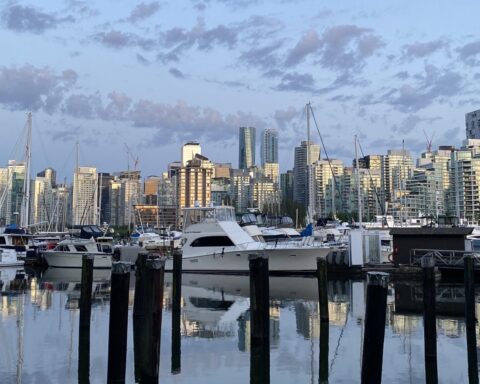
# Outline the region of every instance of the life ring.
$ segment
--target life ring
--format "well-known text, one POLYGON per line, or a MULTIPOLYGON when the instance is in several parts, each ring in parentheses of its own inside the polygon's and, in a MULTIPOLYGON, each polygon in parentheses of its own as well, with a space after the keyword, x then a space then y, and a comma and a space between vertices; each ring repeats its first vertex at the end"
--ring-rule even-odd
POLYGON ((393 252, 392 252, 388 254, 387 258, 389 262, 394 263, 393 256, 393 252))

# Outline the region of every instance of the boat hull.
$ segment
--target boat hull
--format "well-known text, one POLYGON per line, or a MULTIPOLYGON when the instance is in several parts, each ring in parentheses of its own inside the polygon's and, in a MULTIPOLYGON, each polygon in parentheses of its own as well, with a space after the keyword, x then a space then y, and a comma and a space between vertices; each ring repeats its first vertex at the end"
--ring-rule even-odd
MULTIPOLYGON (((43 256, 49 267, 74 268, 82 268, 82 259, 83 253, 62 252, 52 251, 43 252, 43 256)), ((112 255, 107 253, 91 253, 94 257, 94 268, 111 268, 112 264, 112 255)))
MULTIPOLYGON (((320 248, 310 247, 300 248, 291 247, 282 249, 275 248, 260 250, 246 250, 194 256, 183 256, 182 261, 182 271, 187 272, 193 272, 214 273, 218 272, 235 273, 245 273, 249 272, 249 255, 260 252, 265 252, 269 260, 269 271, 280 273, 310 273, 316 271, 317 267, 317 258, 326 256, 334 248, 320 248)), ((167 259, 165 269, 170 272, 173 268, 173 263, 172 259, 167 259)))

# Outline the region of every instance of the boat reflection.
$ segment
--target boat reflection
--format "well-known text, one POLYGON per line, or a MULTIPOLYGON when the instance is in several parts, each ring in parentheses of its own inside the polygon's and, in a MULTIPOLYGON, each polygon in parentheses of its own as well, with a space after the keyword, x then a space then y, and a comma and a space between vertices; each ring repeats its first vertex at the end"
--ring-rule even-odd
MULTIPOLYGON (((47 268, 44 272, 40 280, 40 289, 42 301, 46 302, 48 308, 51 304, 51 298, 53 291, 58 291, 66 293, 67 297, 65 304, 66 309, 79 309, 81 281, 81 269, 67 268, 47 268)), ((92 306, 103 305, 110 300, 110 278, 111 270, 95 269, 93 271, 92 298, 92 306)))
MULTIPOLYGON (((249 276, 236 276, 189 274, 182 274, 182 336, 187 337, 216 338, 238 336, 238 350, 243 351, 249 351, 250 310, 249 291, 249 276)), ((273 277, 269 278, 270 294, 270 348, 278 348, 280 337, 280 319, 283 311, 290 311, 294 313, 297 333, 301 335, 306 339, 319 339, 320 333, 318 298, 318 284, 316 278, 308 277, 273 277)), ((329 281, 328 290, 330 313, 330 321, 332 325, 341 325, 345 324, 350 305, 349 300, 351 296, 350 292, 351 288, 351 281, 329 281)), ((167 287, 171 285, 172 275, 166 273, 165 280, 167 287)))

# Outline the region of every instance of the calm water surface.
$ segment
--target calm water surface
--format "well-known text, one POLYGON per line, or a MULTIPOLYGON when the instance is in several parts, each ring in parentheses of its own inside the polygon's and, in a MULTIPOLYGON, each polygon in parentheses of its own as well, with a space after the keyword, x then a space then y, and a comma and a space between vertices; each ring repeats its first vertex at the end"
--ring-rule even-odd
MULTIPOLYGON (((2 292, 0 304, 0 379, 2 383, 77 383, 78 339, 80 271, 48 268, 43 274, 29 275, 20 270, 1 270, 2 292)), ((250 376, 250 340, 249 277, 185 274, 182 281, 181 350, 181 372, 174 375, 171 370, 171 274, 166 274, 161 338, 160 383, 248 383, 250 376)), ((271 383, 318 383, 320 334, 317 283, 317 279, 298 277, 270 277, 270 371, 271 383)), ((422 288, 411 284, 393 284, 389 291, 383 367, 383 383, 425 383, 422 308, 422 288)), ((364 281, 329 281, 328 291, 330 316, 329 351, 330 383, 359 383, 360 377, 362 337, 366 286, 364 281)), ((438 337, 438 370, 441 383, 468 383, 465 326, 463 316, 463 285, 441 285, 437 287, 438 313, 437 323, 438 337)), ((90 383, 105 383, 107 374, 110 271, 95 271, 91 330, 90 383)), ((132 316, 134 277, 133 273, 131 277, 126 383, 134 383, 134 361, 132 327, 132 316)))

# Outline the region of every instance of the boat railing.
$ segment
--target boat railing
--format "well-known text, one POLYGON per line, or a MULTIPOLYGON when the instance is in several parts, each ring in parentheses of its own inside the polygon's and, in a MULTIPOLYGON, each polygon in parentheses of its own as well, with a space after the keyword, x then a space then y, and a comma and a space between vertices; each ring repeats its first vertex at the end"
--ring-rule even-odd
POLYGON ((463 267, 464 263, 464 259, 467 255, 469 256, 473 256, 475 265, 480 265, 480 254, 475 252, 470 251, 454 250, 445 250, 423 249, 410 249, 410 265, 415 266, 421 266, 421 261, 423 257, 434 257, 435 265, 441 267, 463 267))
POLYGON ((305 237, 298 239, 300 240, 286 238, 284 239, 276 239, 275 241, 267 242, 265 248, 268 249, 274 249, 279 247, 284 248, 312 247, 320 247, 325 246, 326 243, 319 241, 317 241, 311 236, 305 237))

